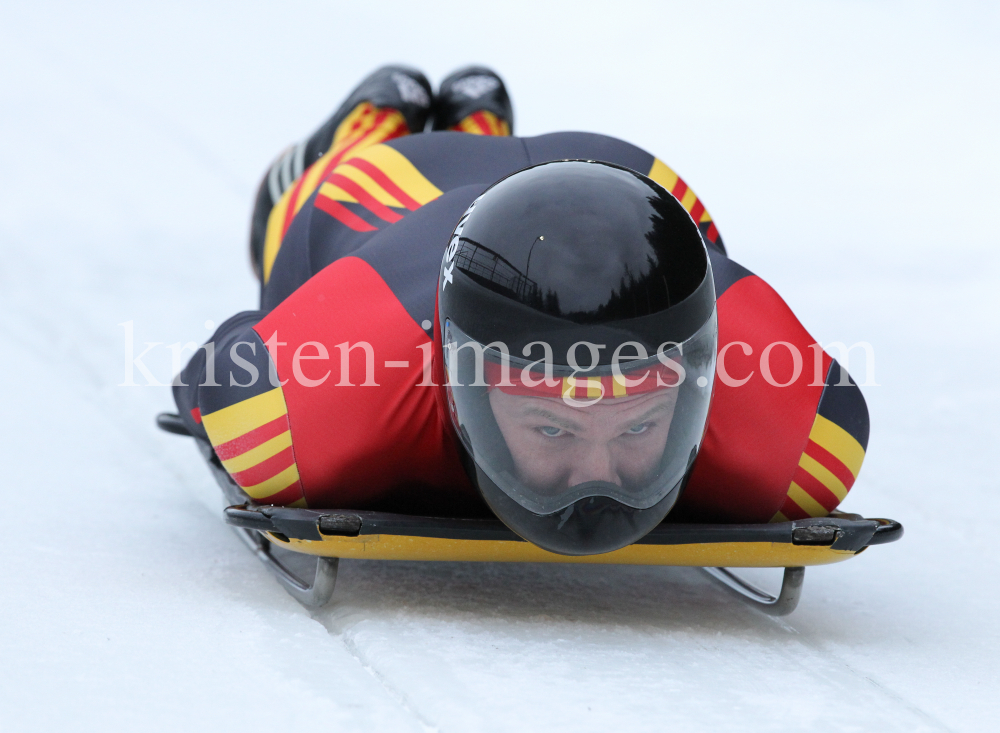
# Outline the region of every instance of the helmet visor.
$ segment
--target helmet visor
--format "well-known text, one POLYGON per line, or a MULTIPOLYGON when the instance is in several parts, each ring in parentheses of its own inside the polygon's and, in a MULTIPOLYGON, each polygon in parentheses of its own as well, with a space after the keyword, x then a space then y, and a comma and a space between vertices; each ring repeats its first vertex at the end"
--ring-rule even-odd
POLYGON ((554 355, 548 345, 535 341, 520 355, 511 355, 502 343, 482 344, 468 336, 450 320, 444 324, 444 345, 448 401, 454 425, 475 462, 504 493, 527 510, 542 515, 557 512, 587 497, 607 497, 638 510, 654 506, 681 483, 692 463, 703 437, 713 387, 717 334, 715 314, 684 343, 665 343, 651 356, 638 342, 625 342, 615 347, 616 361, 598 366, 598 355, 607 345, 578 342, 568 355, 554 355))

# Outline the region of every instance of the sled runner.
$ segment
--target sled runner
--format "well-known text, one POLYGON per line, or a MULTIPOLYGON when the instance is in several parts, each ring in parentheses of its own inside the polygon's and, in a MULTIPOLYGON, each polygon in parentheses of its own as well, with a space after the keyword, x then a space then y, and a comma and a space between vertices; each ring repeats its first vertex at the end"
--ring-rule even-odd
MULTIPOLYGON (((836 512, 827 517, 763 524, 673 524, 665 521, 637 543, 609 553, 583 556, 553 554, 521 539, 499 520, 439 518, 366 511, 293 508, 255 504, 232 480, 209 444, 196 440, 230 506, 224 510, 224 517, 290 594, 306 606, 323 606, 333 595, 339 558, 386 560, 595 563, 699 567, 747 603, 768 614, 779 616, 793 612, 799 600, 806 566, 829 564, 852 558, 870 546, 897 541, 903 534, 902 524, 888 519, 866 519, 858 515, 836 512), (730 567, 785 568, 781 590, 776 597, 756 587, 729 571, 730 567), (314 578, 303 578, 279 557, 282 549, 315 558, 314 578)), ((158 416, 157 426, 173 434, 190 435, 177 415, 165 413, 158 416)))

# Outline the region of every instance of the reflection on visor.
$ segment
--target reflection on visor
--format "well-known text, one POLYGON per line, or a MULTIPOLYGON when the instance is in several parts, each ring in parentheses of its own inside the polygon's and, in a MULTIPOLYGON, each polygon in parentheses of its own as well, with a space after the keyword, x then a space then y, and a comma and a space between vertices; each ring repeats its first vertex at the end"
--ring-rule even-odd
POLYGON ((648 393, 653 391, 678 386, 684 371, 681 365, 671 360, 668 365, 658 363, 637 368, 619 370, 618 374, 598 376, 573 376, 557 377, 535 369, 504 368, 500 363, 489 361, 484 364, 485 380, 490 389, 498 389, 509 395, 573 399, 614 399, 648 393))
POLYGON ((494 344, 480 345, 448 321, 444 330, 449 382, 446 386, 456 427, 479 468, 509 497, 528 510, 540 515, 553 514, 587 497, 607 497, 634 509, 649 509, 678 487, 691 465, 704 433, 713 383, 717 332, 714 315, 695 335, 682 344, 649 359, 626 362, 617 367, 603 366, 581 373, 560 365, 547 365, 503 353, 494 344))

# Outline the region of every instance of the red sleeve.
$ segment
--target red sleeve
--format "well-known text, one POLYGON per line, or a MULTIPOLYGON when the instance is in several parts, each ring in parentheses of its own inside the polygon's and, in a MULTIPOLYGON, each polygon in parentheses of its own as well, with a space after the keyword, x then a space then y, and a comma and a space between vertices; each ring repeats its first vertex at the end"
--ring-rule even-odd
POLYGON ((746 522, 771 522, 785 501, 813 426, 832 358, 812 346, 816 343, 777 293, 759 277, 748 274, 729 286, 718 299, 719 353, 715 390, 704 442, 686 491, 676 510, 678 518, 699 521, 746 522), (752 352, 744 356, 744 343, 752 352), (795 354, 799 356, 797 372, 795 354))
POLYGON ((423 356, 429 352, 430 339, 371 265, 356 257, 344 257, 327 266, 289 296, 254 328, 263 342, 270 347, 285 398, 303 492, 310 507, 371 509, 459 511, 478 501, 460 465, 449 427, 441 423, 434 386, 419 386, 424 376, 423 356), (342 352, 347 351, 349 373, 341 373, 342 352), (358 344, 369 344, 370 352, 358 344))

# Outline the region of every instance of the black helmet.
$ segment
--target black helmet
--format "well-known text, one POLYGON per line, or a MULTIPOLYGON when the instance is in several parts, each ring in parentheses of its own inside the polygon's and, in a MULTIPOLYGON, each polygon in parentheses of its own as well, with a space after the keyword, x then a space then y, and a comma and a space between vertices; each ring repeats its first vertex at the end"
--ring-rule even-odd
POLYGON ((438 314, 445 368, 447 409, 468 455, 467 470, 492 511, 519 536, 549 551, 571 555, 606 553, 638 541, 664 518, 678 499, 704 435, 714 380, 717 332, 712 271, 698 228, 682 205, 660 185, 627 168, 596 161, 557 161, 526 168, 496 183, 471 204, 457 225, 444 255, 439 282, 438 314))

